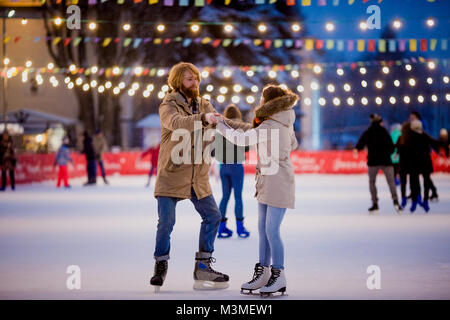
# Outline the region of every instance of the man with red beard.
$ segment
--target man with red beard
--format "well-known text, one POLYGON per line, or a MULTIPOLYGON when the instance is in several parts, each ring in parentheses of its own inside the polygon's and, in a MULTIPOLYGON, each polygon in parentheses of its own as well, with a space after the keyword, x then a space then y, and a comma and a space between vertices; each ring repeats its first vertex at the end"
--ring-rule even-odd
MULTIPOLYGON (((154 193, 158 203, 158 221, 154 256, 155 260, 154 275, 149 283, 157 290, 162 286, 167 273, 170 245, 170 236, 174 226, 176 213, 175 209, 178 201, 189 198, 202 219, 199 238, 199 249, 195 256, 194 281, 194 289, 223 289, 228 287, 229 276, 212 269, 211 264, 215 259, 211 256, 214 249, 214 243, 221 219, 221 215, 211 191, 208 175, 210 164, 197 157, 198 150, 193 147, 199 145, 198 136, 202 137, 204 132, 217 124, 219 115, 208 100, 201 97, 199 93, 199 86, 201 79, 200 71, 191 63, 180 62, 171 68, 167 81, 172 91, 167 94, 159 108, 159 112, 161 124, 161 141, 155 189, 154 193), (186 141, 182 138, 186 133, 192 139, 186 139, 191 144, 186 146, 186 141), (185 143, 182 151, 179 147, 185 143)), ((252 125, 243 123, 226 120, 229 125, 235 129, 248 130, 252 125)), ((202 154, 211 141, 204 142, 200 140, 202 154)))

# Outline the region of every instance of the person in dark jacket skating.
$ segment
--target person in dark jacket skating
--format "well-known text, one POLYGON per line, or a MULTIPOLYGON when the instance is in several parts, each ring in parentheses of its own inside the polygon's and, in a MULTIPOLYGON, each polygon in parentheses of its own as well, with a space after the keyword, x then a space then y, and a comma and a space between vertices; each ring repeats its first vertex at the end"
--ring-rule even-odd
POLYGON ((88 180, 84 185, 84 186, 91 185, 95 185, 96 183, 97 169, 96 154, 93 146, 93 142, 92 139, 87 131, 84 131, 83 149, 82 153, 84 153, 86 158, 87 166, 87 172, 88 180))
POLYGON ((434 139, 424 132, 421 120, 413 120, 410 125, 411 127, 411 132, 409 138, 410 156, 411 170, 410 175, 411 193, 412 205, 410 211, 414 212, 418 204, 422 206, 427 213, 430 210, 428 200, 429 202, 429 194, 432 189, 432 184, 430 176, 433 171, 433 166, 430 152, 432 148, 437 152, 439 152, 439 141, 434 139), (424 193, 423 202, 420 193, 420 183, 419 176, 422 175, 424 183, 424 193))
POLYGON ((372 207, 368 208, 370 214, 379 211, 376 184, 376 177, 379 170, 384 172, 390 190, 394 205, 395 210, 400 214, 403 208, 399 205, 398 200, 394 177, 394 170, 391 158, 391 154, 395 151, 395 147, 387 130, 382 125, 383 119, 377 114, 370 114, 370 120, 371 124, 367 130, 363 133, 355 147, 354 152, 356 153, 366 147, 368 150, 368 164, 369 184, 372 201, 372 207))
POLYGON ((0 140, 0 159, 1 175, 2 183, 0 191, 6 191, 7 175, 7 171, 9 173, 11 188, 14 192, 15 188, 15 173, 14 171, 17 161, 12 137, 9 134, 6 130, 2 133, 0 140))

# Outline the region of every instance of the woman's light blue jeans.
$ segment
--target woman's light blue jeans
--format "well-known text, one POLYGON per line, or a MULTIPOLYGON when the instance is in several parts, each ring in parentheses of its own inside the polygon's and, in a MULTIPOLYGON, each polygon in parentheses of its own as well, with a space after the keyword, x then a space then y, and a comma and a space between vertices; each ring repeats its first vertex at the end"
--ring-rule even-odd
POLYGON ((272 267, 279 269, 284 269, 284 249, 280 234, 280 226, 287 208, 281 208, 269 206, 258 202, 258 219, 259 241, 259 263, 263 266, 270 266, 270 262, 272 258, 272 267))

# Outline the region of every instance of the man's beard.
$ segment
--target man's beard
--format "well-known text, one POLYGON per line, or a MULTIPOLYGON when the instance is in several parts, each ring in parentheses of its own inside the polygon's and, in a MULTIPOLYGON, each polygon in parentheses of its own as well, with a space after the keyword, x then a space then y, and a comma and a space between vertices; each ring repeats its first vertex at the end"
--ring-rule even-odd
POLYGON ((196 98, 200 95, 199 92, 198 87, 188 87, 190 88, 185 87, 182 83, 182 88, 181 88, 183 93, 185 93, 188 98, 196 98))

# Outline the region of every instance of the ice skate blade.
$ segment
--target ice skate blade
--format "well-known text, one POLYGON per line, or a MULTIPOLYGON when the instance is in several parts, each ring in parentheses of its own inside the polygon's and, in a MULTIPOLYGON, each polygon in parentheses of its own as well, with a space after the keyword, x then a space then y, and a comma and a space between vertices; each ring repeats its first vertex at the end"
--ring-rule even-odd
POLYGON ((227 282, 218 282, 203 280, 194 280, 193 290, 218 290, 225 289, 229 287, 229 283, 227 282))
POLYGON ((155 284, 154 289, 154 293, 156 293, 156 294, 160 292, 161 286, 156 286, 155 284))
POLYGON ((243 295, 249 295, 256 296, 260 294, 254 292, 252 292, 259 289, 242 289, 242 287, 240 293, 243 295))
POLYGON ((288 296, 289 295, 284 292, 276 291, 278 292, 268 293, 260 293, 261 298, 280 298, 286 296, 288 296))

